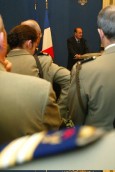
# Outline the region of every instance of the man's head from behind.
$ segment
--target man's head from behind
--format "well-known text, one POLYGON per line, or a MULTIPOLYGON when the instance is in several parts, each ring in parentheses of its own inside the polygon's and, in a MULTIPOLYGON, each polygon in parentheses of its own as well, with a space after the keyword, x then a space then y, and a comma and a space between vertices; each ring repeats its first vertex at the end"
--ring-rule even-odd
POLYGON ((29 52, 31 53, 29 54, 34 54, 37 44, 37 34, 36 30, 31 27, 27 25, 19 25, 17 26, 16 26, 12 29, 8 35, 8 43, 11 50, 14 49, 25 49, 29 52))
POLYGON ((35 20, 30 19, 22 22, 21 21, 21 25, 27 25, 35 29, 37 33, 38 38, 37 41, 37 45, 38 47, 42 36, 42 34, 41 29, 39 25, 35 20))
POLYGON ((101 40, 105 47, 109 44, 110 44, 111 41, 111 43, 115 42, 115 6, 113 5, 109 6, 108 6, 103 9, 99 12, 97 20, 98 30, 101 40))
POLYGON ((82 28, 78 27, 74 29, 74 34, 77 39, 81 39, 83 35, 83 32, 82 28))

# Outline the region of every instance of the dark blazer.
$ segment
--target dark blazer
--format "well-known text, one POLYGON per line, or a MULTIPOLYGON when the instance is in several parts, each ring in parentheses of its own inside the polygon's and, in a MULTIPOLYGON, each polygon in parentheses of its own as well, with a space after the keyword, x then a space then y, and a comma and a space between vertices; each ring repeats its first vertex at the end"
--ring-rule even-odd
POLYGON ((86 41, 83 37, 78 44, 78 42, 77 42, 74 36, 72 37, 67 39, 67 43, 68 53, 68 63, 67 67, 70 71, 72 67, 76 62, 76 58, 75 60, 74 57, 76 54, 81 54, 81 55, 89 52, 89 50, 86 44, 86 41))

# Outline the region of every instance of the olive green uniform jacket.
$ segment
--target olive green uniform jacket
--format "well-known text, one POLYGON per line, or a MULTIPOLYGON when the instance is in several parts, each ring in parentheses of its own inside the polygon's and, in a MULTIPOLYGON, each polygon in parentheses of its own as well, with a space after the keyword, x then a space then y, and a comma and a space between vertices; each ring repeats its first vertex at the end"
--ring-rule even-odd
POLYGON ((53 63, 53 61, 51 57, 52 56, 48 56, 44 55, 42 56, 38 56, 39 59, 43 70, 44 79, 45 79, 53 84, 53 82, 54 82, 60 86, 61 90, 60 95, 57 101, 60 110, 61 116, 66 118, 67 116, 68 107, 67 106, 68 96, 68 92, 70 85, 70 71, 64 67, 60 66, 56 65, 58 64, 53 63))
MULTIPOLYGON (((46 55, 42 55, 44 56, 38 56, 43 72, 43 78, 48 81, 52 83, 53 85, 53 82, 57 83, 60 87, 61 88, 61 92, 59 97, 57 101, 57 102, 59 106, 61 116, 66 118, 67 112, 68 111, 67 107, 67 103, 68 91, 70 84, 70 71, 63 67, 61 67, 54 63, 53 62, 51 57, 46 55)), ((12 62, 13 66, 12 68, 12 72, 27 75, 38 76, 39 71, 38 70, 35 59, 33 57, 30 53, 25 50, 21 49, 20 50, 16 50, 14 49, 9 52, 7 56, 7 59, 12 62)))
POLYGON ((82 65, 79 75, 80 89, 82 101, 84 105, 85 109, 85 112, 83 112, 79 102, 77 91, 78 84, 77 86, 76 81, 76 63, 74 66, 72 72, 72 79, 70 88, 69 93, 69 99, 68 97, 69 103, 68 101, 69 107, 69 113, 70 113, 75 124, 79 124, 82 125, 82 124, 95 126, 98 127, 102 127, 108 130, 114 129, 113 128, 113 122, 115 118, 115 66, 115 45, 112 47, 110 47, 103 52, 102 56, 97 57, 97 59, 83 64, 82 65))
POLYGON ((34 77, 21 75, 12 73, 6 72, 1 64, 0 65, 0 143, 4 143, 11 140, 16 138, 22 136, 45 130, 59 129, 61 123, 61 119, 58 107, 55 101, 55 96, 54 92, 50 83, 42 79, 34 77))

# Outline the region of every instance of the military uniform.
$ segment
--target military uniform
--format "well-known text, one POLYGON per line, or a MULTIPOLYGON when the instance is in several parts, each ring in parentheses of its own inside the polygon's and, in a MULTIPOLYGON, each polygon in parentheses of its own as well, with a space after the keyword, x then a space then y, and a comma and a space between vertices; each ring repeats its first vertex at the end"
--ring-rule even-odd
POLYGON ((11 72, 25 75, 36 76, 36 77, 38 76, 38 72, 39 72, 37 67, 35 59, 33 57, 27 50, 23 49, 13 49, 15 50, 11 50, 7 55, 7 59, 12 63, 12 70, 11 72))
POLYGON ((76 63, 74 66, 72 72, 72 79, 68 97, 69 97, 68 101, 69 107, 69 113, 70 113, 75 124, 86 125, 92 125, 98 127, 102 127, 108 130, 114 129, 113 128, 113 122, 115 118, 115 104, 114 106, 115 98, 115 92, 114 94, 115 86, 115 79, 114 75, 115 71, 115 62, 114 64, 115 56, 115 45, 111 47, 110 47, 103 52, 102 56, 99 57, 92 61, 82 64, 81 68, 79 72, 79 76, 80 92, 82 101, 84 106, 85 112, 83 110, 80 105, 78 97, 77 90, 78 85, 76 83, 76 63))
MULTIPOLYGON (((68 91, 70 84, 70 71, 65 68, 54 63, 53 62, 51 56, 43 54, 38 56, 41 66, 43 74, 43 79, 44 79, 52 83, 52 86, 54 82, 58 84, 61 90, 60 89, 60 94, 58 99, 57 102, 58 103, 61 115, 61 116, 66 118, 67 112, 67 101, 68 91)), ((41 73, 38 68, 36 62, 34 58, 30 53, 23 49, 15 50, 16 49, 12 50, 8 53, 7 58, 11 63, 12 61, 12 72, 25 75, 29 75, 38 77, 39 73, 41 73)))
POLYGON ((34 77, 27 76, 16 74, 5 72, 3 67, 1 63, 0 66, 0 118, 0 143, 4 143, 16 138, 44 130, 46 130, 59 129, 59 128, 61 124, 61 119, 58 107, 55 101, 55 95, 53 91, 50 83, 42 79, 34 77))
POLYGON ((61 66, 56 65, 58 64, 53 63, 51 56, 47 55, 39 55, 38 57, 40 61, 41 66, 43 71, 43 78, 52 83, 53 86, 54 81, 57 85, 58 83, 58 89, 60 86, 60 94, 58 98, 57 102, 59 106, 60 112, 62 117, 66 118, 67 116, 67 110, 68 112, 67 104, 68 92, 70 84, 70 71, 65 68, 61 66))

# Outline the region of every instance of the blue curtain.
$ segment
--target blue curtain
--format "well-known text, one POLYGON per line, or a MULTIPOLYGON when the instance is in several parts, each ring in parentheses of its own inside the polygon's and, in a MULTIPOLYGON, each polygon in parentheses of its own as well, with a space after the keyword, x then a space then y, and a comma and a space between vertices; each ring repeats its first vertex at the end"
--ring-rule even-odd
MULTIPOLYGON (((97 30, 97 15, 100 10, 102 7, 102 0, 88 0, 88 2, 86 5, 82 6, 76 2, 79 0, 48 0, 48 10, 50 26, 52 31, 52 36, 54 48, 55 57, 54 59, 55 63, 66 67, 67 65, 67 38, 73 35, 73 29, 78 26, 82 27, 83 29, 85 39, 87 39, 88 44, 90 51, 91 52, 95 52, 99 51, 100 45, 100 41, 97 30)), ((39 23, 41 27, 41 28, 43 32, 43 26, 45 14, 45 0, 36 0, 37 4, 37 8, 35 11, 34 6, 34 4, 35 0, 0 0, 0 14, 2 15, 7 32, 9 32, 10 29, 16 25, 20 24, 21 21, 28 19, 36 19, 39 23)), ((42 39, 41 41, 40 47, 41 49, 42 39)))

